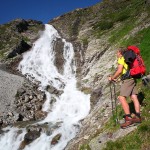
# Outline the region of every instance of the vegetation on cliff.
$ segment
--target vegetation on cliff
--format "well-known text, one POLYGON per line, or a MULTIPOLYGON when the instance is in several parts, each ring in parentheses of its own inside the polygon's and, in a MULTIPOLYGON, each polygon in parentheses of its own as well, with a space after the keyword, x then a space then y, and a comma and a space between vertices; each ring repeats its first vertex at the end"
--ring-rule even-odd
POLYGON ((38 32, 43 29, 43 25, 42 22, 38 21, 32 20, 16 19, 6 24, 0 25, 0 59, 2 59, 4 60, 8 58, 11 58, 26 51, 31 47, 33 42, 38 36, 38 32))

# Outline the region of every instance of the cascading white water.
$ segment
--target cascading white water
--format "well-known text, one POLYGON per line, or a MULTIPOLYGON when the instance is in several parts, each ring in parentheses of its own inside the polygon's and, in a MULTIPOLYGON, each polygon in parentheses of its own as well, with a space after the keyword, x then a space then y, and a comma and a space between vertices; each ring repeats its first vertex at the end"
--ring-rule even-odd
MULTIPOLYGON (((89 112, 90 108, 90 95, 86 95, 79 91, 76 87, 76 69, 74 59, 74 52, 73 47, 71 43, 67 42, 63 39, 64 44, 63 55, 65 60, 64 67, 64 71, 61 75, 54 64, 55 57, 54 44, 57 38, 61 38, 56 30, 51 25, 45 24, 45 30, 42 34, 40 38, 34 43, 34 47, 28 52, 24 54, 23 59, 20 63, 18 67, 22 74, 27 76, 32 82, 39 81, 39 89, 45 92, 47 99, 43 106, 43 110, 48 112, 47 117, 42 121, 38 124, 46 123, 44 122, 49 122, 53 124, 60 122, 60 126, 52 132, 52 134, 48 136, 46 133, 42 133, 40 137, 25 147, 25 150, 63 150, 71 139, 75 137, 79 129, 80 124, 79 121, 87 116, 89 112), (55 97, 56 101, 49 112, 51 99, 51 94, 45 89, 49 85, 54 87, 58 90, 63 90, 63 94, 55 97), (53 138, 57 133, 62 135, 59 141, 55 146, 50 144, 53 138)), ((19 136, 16 132, 21 129, 9 128, 10 131, 1 136, 0 137, 0 150, 17 150, 21 141, 22 141, 24 136, 26 132, 24 128, 23 131, 19 136)))

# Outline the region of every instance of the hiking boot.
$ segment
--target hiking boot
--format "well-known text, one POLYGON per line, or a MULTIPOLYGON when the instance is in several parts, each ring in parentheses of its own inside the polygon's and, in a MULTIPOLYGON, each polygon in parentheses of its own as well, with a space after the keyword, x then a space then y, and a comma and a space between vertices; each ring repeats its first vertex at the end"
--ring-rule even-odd
POLYGON ((133 122, 131 117, 125 116, 125 123, 124 123, 119 126, 123 129, 124 129, 131 126, 132 124, 133 126, 133 122))
POLYGON ((135 123, 141 123, 141 117, 135 116, 132 118, 132 122, 135 123))

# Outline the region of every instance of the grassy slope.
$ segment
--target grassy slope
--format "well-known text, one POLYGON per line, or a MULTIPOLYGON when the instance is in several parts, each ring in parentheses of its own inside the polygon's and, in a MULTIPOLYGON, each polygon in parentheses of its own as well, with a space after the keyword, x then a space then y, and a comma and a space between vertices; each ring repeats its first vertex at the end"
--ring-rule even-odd
MULTIPOLYGON (((138 85, 139 88, 141 93, 144 95, 144 99, 141 103, 142 109, 142 114, 143 120, 136 130, 123 138, 120 139, 115 142, 111 142, 111 141, 107 143, 107 147, 104 150, 145 150, 150 148, 150 89, 147 88, 142 85, 141 80, 139 80, 138 85)), ((144 60, 146 65, 147 71, 148 73, 150 70, 150 41, 149 43, 150 37, 150 28, 146 28, 148 29, 144 29, 138 33, 137 34, 136 36, 125 41, 121 44, 127 45, 134 44, 138 44, 141 50, 141 54, 144 60)), ((111 118, 109 122, 108 129, 109 129, 113 130, 113 127, 109 127, 111 126, 112 119, 111 118)), ((120 109, 119 115, 122 115, 123 112, 120 109)))
MULTIPOLYGON (((106 12, 108 13, 103 13, 103 18, 105 18, 104 20, 102 19, 96 24, 92 27, 95 31, 94 33, 97 38, 99 38, 104 34, 108 32, 111 32, 111 36, 110 36, 109 40, 111 44, 116 44, 119 46, 138 45, 141 50, 141 54, 145 62, 146 67, 147 69, 147 73, 149 73, 150 71, 150 27, 143 29, 138 32, 133 36, 128 38, 124 38, 125 36, 129 34, 129 32, 137 26, 139 26, 141 22, 137 21, 139 15, 143 12, 148 14, 144 21, 148 18, 150 17, 150 12, 149 7, 146 6, 144 0, 132 0, 130 1, 130 5, 124 7, 121 2, 120 5, 121 9, 116 11, 112 13, 108 11, 106 12), (113 26, 118 23, 122 23, 120 24, 122 25, 115 30, 113 30, 113 26)), ((143 150, 150 149, 150 89, 147 88, 143 86, 141 80, 139 80, 138 83, 139 90, 140 94, 139 97, 141 101, 142 115, 143 119, 142 123, 138 126, 136 130, 128 135, 114 142, 111 141, 107 142, 107 146, 106 146, 105 150, 143 150)), ((119 124, 118 126, 113 126, 114 120, 114 118, 110 118, 110 119, 107 123, 103 129, 101 129, 100 133, 107 129, 109 133, 110 132, 114 132, 120 128, 119 124)), ((122 118, 123 112, 121 106, 118 106, 118 110, 119 118, 120 120, 122 118)), ((90 150, 90 148, 88 144, 87 144, 80 146, 80 150, 90 150)), ((99 134, 95 135, 96 136, 99 134)))
MULTIPOLYGON (((145 150, 150 148, 150 89, 147 88, 142 85, 141 80, 139 80, 138 85, 140 91, 138 92, 142 93, 144 99, 141 100, 142 115, 143 119, 142 123, 138 126, 136 130, 128 135, 114 142, 110 141, 108 142, 106 147, 105 150, 145 150)), ((119 46, 125 46, 134 44, 139 46, 141 50, 141 54, 145 62, 145 63, 147 70, 147 74, 150 70, 150 27, 148 28, 140 31, 133 37, 128 38, 130 39, 124 40, 120 40, 119 46)), ((116 39, 121 39, 131 31, 137 24, 134 23, 135 19, 135 14, 138 15, 142 11, 147 9, 143 7, 144 3, 141 2, 143 1, 137 1, 136 5, 134 5, 133 10, 130 7, 130 13, 132 10, 132 18, 131 16, 126 20, 124 20, 125 23, 123 27, 118 31, 114 32, 112 36, 110 38, 110 43, 114 43, 118 40, 116 39), (136 10, 141 10, 138 12, 136 11, 135 7, 139 8, 139 9, 136 10), (130 20, 134 20, 132 24, 130 23, 129 25, 130 20)), ((106 127, 107 129, 111 131, 116 130, 120 127, 118 126, 114 127, 112 126, 113 118, 111 118, 106 127)), ((119 111, 119 117, 122 116, 123 112, 120 108, 119 111)))

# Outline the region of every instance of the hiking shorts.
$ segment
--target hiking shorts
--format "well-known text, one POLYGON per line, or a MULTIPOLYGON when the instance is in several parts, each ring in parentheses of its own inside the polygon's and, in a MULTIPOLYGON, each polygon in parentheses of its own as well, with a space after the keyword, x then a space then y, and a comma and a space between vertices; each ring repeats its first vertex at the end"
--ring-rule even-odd
POLYGON ((120 90, 120 96, 128 97, 129 96, 138 94, 138 93, 135 80, 132 78, 131 79, 127 79, 122 81, 122 84, 120 90))

